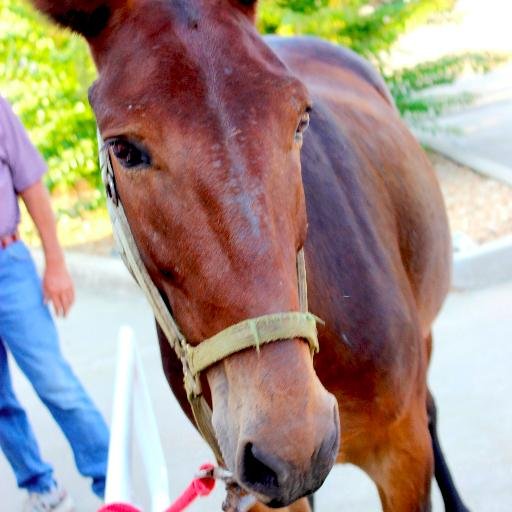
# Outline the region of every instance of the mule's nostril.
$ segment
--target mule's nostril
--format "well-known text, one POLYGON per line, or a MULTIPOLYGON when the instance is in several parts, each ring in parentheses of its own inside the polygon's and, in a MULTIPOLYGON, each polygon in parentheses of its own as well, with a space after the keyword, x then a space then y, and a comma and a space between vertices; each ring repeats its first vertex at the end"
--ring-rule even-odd
POLYGON ((242 472, 242 480, 246 485, 260 489, 270 489, 278 487, 279 483, 279 477, 275 470, 270 466, 273 462, 267 457, 257 451, 252 443, 247 443, 244 450, 242 472))

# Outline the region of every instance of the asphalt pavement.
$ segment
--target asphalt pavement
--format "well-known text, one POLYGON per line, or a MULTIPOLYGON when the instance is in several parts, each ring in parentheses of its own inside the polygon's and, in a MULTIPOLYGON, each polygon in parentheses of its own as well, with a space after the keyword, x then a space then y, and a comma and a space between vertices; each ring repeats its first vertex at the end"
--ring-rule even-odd
MULTIPOLYGON (((509 368, 512 357, 512 282, 481 290, 451 294, 436 324, 435 333, 435 347, 430 378, 439 406, 441 439, 458 484, 472 511, 483 512, 507 512, 512 510, 512 408, 509 403, 512 392, 512 373, 509 368)), ((104 288, 96 286, 79 286, 76 305, 68 319, 58 322, 64 352, 105 416, 110 419, 115 368, 117 331, 122 324, 130 324, 136 333, 169 469, 171 496, 175 496, 186 487, 200 463, 212 459, 210 452, 181 412, 165 381, 161 367, 151 312, 143 297, 128 287, 123 288, 106 283, 104 288)), ((100 504, 89 490, 88 482, 77 473, 69 447, 56 425, 35 395, 31 387, 17 369, 13 368, 15 390, 30 416, 45 458, 54 464, 57 477, 72 495, 77 505, 77 512, 93 512, 100 504)), ((356 511, 367 512, 380 510, 377 493, 372 483, 359 469, 348 466, 335 468, 318 494, 318 510, 322 512, 356 511)), ((17 490, 13 475, 4 458, 0 456, 0 510, 8 512, 21 510, 24 494, 17 490)), ((223 492, 219 488, 214 495, 191 507, 191 512, 219 511, 223 492)), ((136 453, 134 479, 136 483, 133 502, 147 508, 147 499, 136 453)), ((443 511, 438 491, 434 488, 434 512, 443 511)))
POLYGON ((485 75, 469 75, 461 78, 451 85, 433 88, 425 91, 424 95, 447 98, 456 98, 469 93, 473 98, 473 103, 455 108, 436 118, 434 130, 418 127, 414 130, 421 142, 435 150, 486 175, 512 185, 512 64, 507 64, 485 75))

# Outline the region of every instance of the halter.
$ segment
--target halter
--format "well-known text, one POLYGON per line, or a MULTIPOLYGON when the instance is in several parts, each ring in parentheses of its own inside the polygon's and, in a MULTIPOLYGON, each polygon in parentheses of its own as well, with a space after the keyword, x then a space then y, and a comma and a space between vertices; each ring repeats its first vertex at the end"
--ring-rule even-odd
MULTIPOLYGON (((227 357, 243 350, 254 347, 259 351, 260 346, 267 343, 294 338, 302 338, 308 341, 312 356, 319 351, 316 323, 319 319, 308 312, 306 274, 303 248, 297 253, 297 266, 300 312, 275 313, 246 320, 227 328, 196 346, 190 345, 180 330, 145 267, 130 229, 126 215, 116 188, 115 177, 109 152, 100 150, 100 161, 103 181, 106 189, 108 209, 112 223, 114 238, 123 261, 150 303, 155 317, 170 345, 182 363, 185 388, 198 430, 213 451, 219 463, 223 462, 222 454, 215 435, 212 423, 212 412, 203 395, 200 378, 201 372, 227 357)), ((100 148, 104 147, 100 137, 100 148)))

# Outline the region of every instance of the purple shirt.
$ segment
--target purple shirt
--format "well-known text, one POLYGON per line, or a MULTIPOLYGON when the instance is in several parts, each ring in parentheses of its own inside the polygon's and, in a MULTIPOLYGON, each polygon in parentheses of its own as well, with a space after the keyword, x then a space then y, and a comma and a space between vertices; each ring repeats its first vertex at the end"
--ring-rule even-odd
POLYGON ((46 165, 41 156, 30 141, 26 132, 20 121, 13 112, 7 101, 0 96, 0 236, 5 236, 16 232, 20 214, 17 199, 17 195, 39 181, 46 170, 46 165))

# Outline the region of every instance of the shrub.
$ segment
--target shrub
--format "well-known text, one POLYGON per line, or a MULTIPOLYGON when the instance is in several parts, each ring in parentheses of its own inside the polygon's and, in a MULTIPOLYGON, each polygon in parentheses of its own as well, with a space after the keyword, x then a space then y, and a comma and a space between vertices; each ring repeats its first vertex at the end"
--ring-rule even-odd
POLYGON ((63 189, 82 189, 85 182, 90 188, 97 190, 95 197, 99 197, 101 188, 97 162, 97 148, 94 116, 87 102, 87 87, 94 78, 95 70, 85 43, 79 38, 50 24, 25 3, 18 0, 2 0, 0 7, 0 92, 8 98, 30 133, 32 139, 50 166, 45 180, 50 190, 63 189))
POLYGON ((349 47, 375 62, 379 61, 383 52, 387 52, 400 36, 408 30, 424 22, 434 14, 445 13, 453 7, 455 0, 277 0, 260 0, 259 26, 263 33, 275 33, 283 35, 304 34, 318 36, 349 47))

